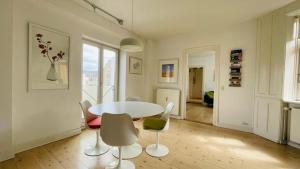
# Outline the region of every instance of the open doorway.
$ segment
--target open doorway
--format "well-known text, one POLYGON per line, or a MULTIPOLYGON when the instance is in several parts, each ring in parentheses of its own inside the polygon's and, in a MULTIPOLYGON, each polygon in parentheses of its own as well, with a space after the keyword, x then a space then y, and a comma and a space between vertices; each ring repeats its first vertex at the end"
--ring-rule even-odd
POLYGON ((186 109, 186 119, 190 121, 198 122, 208 124, 213 124, 213 114, 214 98, 215 82, 214 78, 215 64, 215 51, 205 50, 194 53, 188 54, 188 73, 189 71, 188 80, 187 90, 186 109))
POLYGON ((189 70, 189 95, 188 102, 199 103, 201 103, 203 100, 203 67, 198 67, 200 68, 194 67, 190 67, 189 70))

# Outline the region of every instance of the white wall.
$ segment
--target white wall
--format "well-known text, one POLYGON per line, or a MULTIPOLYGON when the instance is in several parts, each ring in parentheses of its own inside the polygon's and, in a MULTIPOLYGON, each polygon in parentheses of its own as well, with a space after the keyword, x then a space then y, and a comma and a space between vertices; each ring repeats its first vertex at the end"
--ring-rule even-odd
MULTIPOLYGON (((255 74, 256 39, 256 20, 253 20, 233 26, 220 32, 204 32, 196 34, 186 35, 182 35, 171 38, 163 39, 158 42, 158 57, 162 59, 171 58, 181 58, 185 49, 210 45, 219 45, 220 49, 220 88, 215 90, 219 90, 219 110, 218 125, 221 126, 247 131, 251 131, 253 126, 254 98, 255 74), (230 51, 236 48, 242 48, 244 53, 243 59, 242 78, 242 87, 236 88, 229 87, 229 69, 230 51)), ((157 69, 154 73, 156 76, 156 87, 178 88, 182 90, 183 83, 182 78, 182 72, 179 73, 179 80, 178 84, 158 84, 157 69)), ((158 64, 158 59, 156 63, 158 64)))
POLYGON ((145 48, 143 52, 133 53, 121 53, 120 76, 120 92, 119 96, 121 101, 125 100, 128 97, 139 97, 144 101, 153 102, 154 87, 153 87, 155 83, 154 84, 153 77, 154 79, 154 74, 152 73, 154 68, 153 66, 155 65, 153 58, 155 58, 157 49, 156 46, 156 42, 151 40, 147 40, 145 43, 145 48), (130 56, 136 57, 142 59, 142 74, 133 74, 129 73, 129 60, 130 56))
POLYGON ((198 67, 200 66, 204 68, 204 80, 204 90, 203 94, 205 94, 205 92, 212 91, 214 91, 214 85, 215 87, 214 80, 215 61, 215 52, 204 52, 202 53, 189 55, 188 60, 188 66, 191 67, 198 67))
POLYGON ((133 53, 127 53, 126 60, 126 73, 127 71, 126 78, 126 98, 129 97, 139 97, 143 100, 145 99, 144 96, 144 78, 145 70, 144 61, 145 59, 144 54, 144 50, 143 52, 133 53), (129 73, 129 58, 132 57, 130 56, 135 57, 142 59, 142 74, 133 74, 129 73))
POLYGON ((157 55, 157 42, 152 40, 147 40, 146 45, 146 57, 144 61, 145 73, 145 82, 144 86, 145 98, 146 101, 153 102, 155 101, 155 83, 156 83, 155 79, 157 78, 155 73, 154 73, 157 69, 156 61, 157 55))
MULTIPOLYGON (((106 21, 99 16, 69 1, 53 0, 24 0, 20 1, 16 1, 14 5, 14 42, 13 47, 15 52, 13 58, 13 143, 17 152, 61 138, 78 133, 80 130, 80 124, 81 112, 78 103, 81 99, 81 52, 82 36, 90 37, 113 46, 118 47, 121 39, 130 36, 134 36, 117 25, 110 22, 106 21), (70 90, 35 91, 27 92, 27 73, 28 51, 28 22, 36 23, 41 25, 59 30, 70 34, 71 38, 70 49, 70 90)), ((131 84, 138 83, 143 83, 143 75, 137 78, 129 77, 126 81, 131 84)), ((139 85, 134 85, 134 89, 139 92, 143 91, 139 85)), ((129 84, 126 90, 132 90, 129 84)))
POLYGON ((13 0, 1 0, 0 3, 0 45, 0 76, 1 80, 0 95, 0 161, 2 161, 12 157, 13 156, 12 147, 12 37, 13 39, 12 30, 13 4, 13 0))

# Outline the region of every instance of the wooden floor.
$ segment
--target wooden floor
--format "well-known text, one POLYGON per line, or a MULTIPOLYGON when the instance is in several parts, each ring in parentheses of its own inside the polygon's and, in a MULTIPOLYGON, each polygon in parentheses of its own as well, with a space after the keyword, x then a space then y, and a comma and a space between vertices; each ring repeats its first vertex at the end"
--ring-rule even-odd
MULTIPOLYGON (((161 134, 161 142, 169 147, 170 154, 162 158, 154 158, 149 156, 144 152, 138 157, 132 160, 135 164, 137 169, 300 169, 300 151, 291 147, 276 144, 251 134, 233 131, 193 122, 176 120, 172 120, 170 124, 170 130, 161 134)), ((115 160, 110 153, 97 157, 88 157, 83 154, 83 149, 94 141, 94 132, 90 131, 85 131, 81 134, 74 137, 56 142, 24 152, 17 154, 15 158, 0 164, 0 169, 101 169, 114 160, 115 160)), ((141 130, 140 141, 143 147, 155 141, 155 134, 141 130)), ((141 127, 141 122, 138 122, 136 126, 141 127)))
POLYGON ((213 108, 212 108, 205 106, 201 103, 187 103, 187 114, 186 119, 190 121, 199 122, 208 124, 212 124, 213 116, 213 108))

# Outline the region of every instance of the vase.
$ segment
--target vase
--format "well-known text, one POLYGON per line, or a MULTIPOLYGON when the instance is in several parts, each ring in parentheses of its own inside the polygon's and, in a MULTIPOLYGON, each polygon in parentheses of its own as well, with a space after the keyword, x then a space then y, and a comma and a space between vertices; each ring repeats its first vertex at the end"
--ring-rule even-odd
POLYGON ((55 81, 58 80, 58 75, 56 71, 55 64, 53 63, 51 63, 51 65, 47 75, 47 80, 51 81, 55 81))

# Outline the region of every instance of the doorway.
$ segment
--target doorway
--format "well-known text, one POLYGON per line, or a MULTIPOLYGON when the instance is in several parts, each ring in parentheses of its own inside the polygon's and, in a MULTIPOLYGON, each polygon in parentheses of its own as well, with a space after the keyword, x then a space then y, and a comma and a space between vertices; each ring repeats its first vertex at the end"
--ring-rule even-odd
POLYGON ((198 67, 200 68, 189 68, 189 95, 188 101, 190 102, 197 103, 201 103, 203 99, 202 95, 203 93, 203 67, 198 67))
POLYGON ((190 121, 198 122, 213 125, 213 112, 214 102, 215 80, 215 58, 216 52, 211 50, 202 50, 188 55, 188 78, 186 108, 186 119, 190 121))
POLYGON ((82 45, 82 100, 87 100, 91 102, 91 104, 105 103, 110 102, 117 101, 118 77, 118 50, 108 46, 93 42, 85 40, 82 45))

